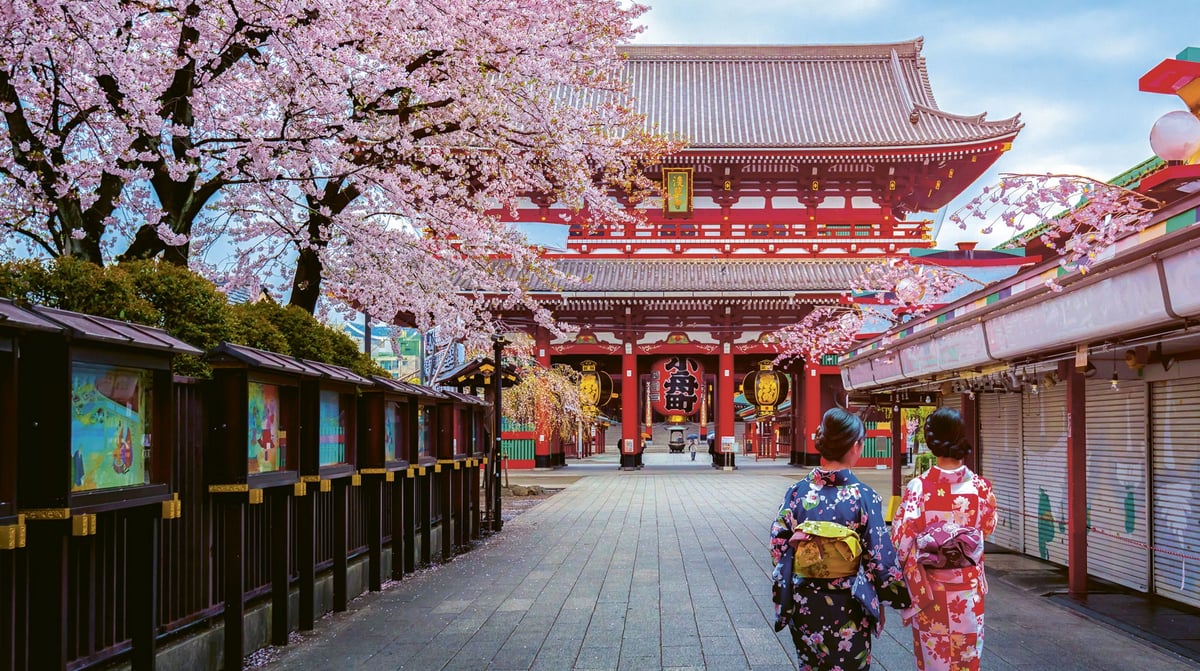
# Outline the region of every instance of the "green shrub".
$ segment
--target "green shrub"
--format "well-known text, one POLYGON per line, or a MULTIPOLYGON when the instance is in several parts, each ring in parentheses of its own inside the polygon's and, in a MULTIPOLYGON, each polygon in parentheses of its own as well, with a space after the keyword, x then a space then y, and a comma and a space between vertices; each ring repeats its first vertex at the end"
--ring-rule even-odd
MULTIPOLYGON (((208 280, 188 269, 152 260, 129 261, 103 268, 71 257, 61 257, 45 263, 33 260, 0 263, 0 296, 31 303, 163 328, 171 335, 206 352, 225 341, 349 368, 362 375, 388 373, 356 347, 355 342, 341 331, 325 325, 297 306, 282 306, 267 299, 253 304, 229 305, 227 297, 208 280)), ((206 378, 212 371, 200 357, 178 354, 174 360, 175 373, 206 378)))

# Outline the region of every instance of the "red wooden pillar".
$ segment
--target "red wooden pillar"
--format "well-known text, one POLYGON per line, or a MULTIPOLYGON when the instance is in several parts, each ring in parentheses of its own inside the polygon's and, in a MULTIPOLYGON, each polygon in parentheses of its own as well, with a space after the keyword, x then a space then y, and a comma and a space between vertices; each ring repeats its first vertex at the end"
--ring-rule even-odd
POLYGON ((1069 362, 1060 362, 1060 377, 1067 380, 1067 428, 1068 564, 1068 587, 1070 595, 1080 597, 1087 595, 1087 514, 1085 376, 1069 362))
POLYGON ((813 441, 813 437, 820 424, 822 413, 820 393, 820 376, 817 366, 818 362, 807 362, 803 373, 804 391, 802 398, 804 405, 804 431, 802 439, 804 458, 804 465, 819 465, 819 459, 813 441))
POLYGON ((638 404, 641 397, 637 366, 637 357, 632 352, 632 344, 627 342, 625 352, 622 356, 621 396, 622 410, 621 414, 622 422, 621 442, 618 446, 623 466, 626 460, 625 455, 628 445, 637 447, 640 439, 639 430, 638 404))
POLYGON ((724 343, 722 350, 718 357, 717 386, 716 431, 715 451, 723 465, 732 465, 734 457, 722 453, 723 439, 735 437, 735 420, 734 399, 735 393, 734 362, 729 343, 724 343))
POLYGON ((977 405, 978 399, 970 394, 962 394, 960 400, 960 408, 968 438, 973 449, 964 460, 965 465, 974 472, 978 472, 978 465, 980 461, 979 448, 980 444, 979 439, 977 405))
MULTIPOLYGON (((549 425, 544 418, 539 416, 536 420, 535 427, 535 445, 534 468, 551 468, 562 464, 557 461, 552 449, 553 441, 550 432, 549 425)), ((540 366, 548 369, 550 365, 550 358, 548 354, 549 340, 547 332, 542 328, 538 328, 535 337, 535 359, 540 366)))
MULTIPOLYGON (((892 496, 898 496, 902 495, 905 484, 902 480, 903 452, 901 448, 903 440, 900 405, 893 401, 890 427, 891 425, 891 453, 892 485, 892 496)), ((915 459, 915 454, 911 458, 915 459)))

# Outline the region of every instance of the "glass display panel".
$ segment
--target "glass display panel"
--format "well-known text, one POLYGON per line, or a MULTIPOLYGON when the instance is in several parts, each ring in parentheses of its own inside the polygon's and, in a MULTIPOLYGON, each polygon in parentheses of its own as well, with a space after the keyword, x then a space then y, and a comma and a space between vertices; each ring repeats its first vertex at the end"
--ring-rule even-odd
POLYGON ((345 415, 342 403, 342 395, 335 391, 324 390, 320 391, 320 415, 319 462, 321 466, 345 463, 345 440, 346 426, 345 415))
POLYGON ((398 403, 390 401, 385 404, 384 433, 384 442, 385 460, 401 460, 400 439, 402 433, 400 421, 401 413, 398 403))
POLYGON ((151 445, 153 393, 153 371, 98 364, 75 362, 72 367, 71 449, 72 457, 71 490, 77 492, 141 485, 148 483, 146 452, 151 445))
POLYGON ((423 457, 430 456, 430 452, 433 442, 433 429, 432 410, 430 406, 421 405, 418 414, 418 437, 417 454, 418 458, 423 457))

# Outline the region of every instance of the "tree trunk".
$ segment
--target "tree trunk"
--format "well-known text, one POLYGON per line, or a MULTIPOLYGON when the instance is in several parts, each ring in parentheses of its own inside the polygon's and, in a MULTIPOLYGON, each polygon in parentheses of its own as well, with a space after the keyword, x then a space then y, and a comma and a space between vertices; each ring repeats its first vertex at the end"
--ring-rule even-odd
POLYGON ((316 249, 310 247, 300 250, 293 281, 289 304, 300 307, 311 314, 315 312, 316 304, 320 294, 323 267, 316 249))

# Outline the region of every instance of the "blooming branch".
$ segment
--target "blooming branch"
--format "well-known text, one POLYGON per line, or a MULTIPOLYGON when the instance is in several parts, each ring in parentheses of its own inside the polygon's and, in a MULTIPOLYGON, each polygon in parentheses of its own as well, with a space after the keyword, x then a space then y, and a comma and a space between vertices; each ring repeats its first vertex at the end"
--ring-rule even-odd
MULTIPOLYGON (((902 309, 910 317, 924 314, 937 305, 942 298, 964 283, 973 283, 983 286, 980 282, 959 272, 944 267, 924 265, 901 259, 890 259, 870 266, 852 282, 852 288, 855 292, 876 294, 884 304, 894 305, 902 309)), ((894 318, 884 316, 894 322, 894 318)))
MULTIPOLYGON (((1046 246, 1062 255, 1060 265, 1069 271, 1088 272, 1099 252, 1119 238, 1144 229, 1162 203, 1156 199, 1119 186, 1077 175, 1048 173, 1044 175, 1020 174, 1003 174, 997 188, 984 187, 983 192, 950 216, 950 220, 964 230, 972 219, 986 222, 982 234, 990 233, 998 223, 1021 232, 1032 222, 1033 226, 1047 226, 1040 238, 1046 246)), ((1058 285, 1052 280, 1047 283, 1055 290, 1058 285)))
POLYGON ((849 349, 853 344, 864 323, 863 309, 831 306, 822 306, 814 309, 800 322, 777 331, 782 352, 775 361, 782 362, 799 355, 809 362, 819 362, 822 356, 829 354, 839 354, 849 349))

